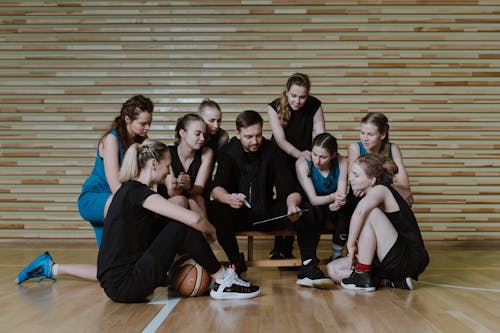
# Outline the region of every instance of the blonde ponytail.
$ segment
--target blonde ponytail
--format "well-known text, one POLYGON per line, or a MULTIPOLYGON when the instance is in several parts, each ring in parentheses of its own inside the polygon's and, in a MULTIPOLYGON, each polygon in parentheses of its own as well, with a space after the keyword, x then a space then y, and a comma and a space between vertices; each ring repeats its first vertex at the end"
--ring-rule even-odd
POLYGON ((120 182, 123 183, 132 179, 136 178, 139 174, 139 170, 137 161, 138 147, 142 144, 134 143, 128 148, 124 157, 120 171, 119 178, 120 182))
POLYGON ((136 143, 129 147, 125 155, 120 172, 119 179, 122 183, 138 177, 141 171, 146 165, 149 160, 154 158, 155 160, 159 161, 165 158, 165 153, 168 153, 168 147, 160 141, 147 139, 142 144, 136 143))

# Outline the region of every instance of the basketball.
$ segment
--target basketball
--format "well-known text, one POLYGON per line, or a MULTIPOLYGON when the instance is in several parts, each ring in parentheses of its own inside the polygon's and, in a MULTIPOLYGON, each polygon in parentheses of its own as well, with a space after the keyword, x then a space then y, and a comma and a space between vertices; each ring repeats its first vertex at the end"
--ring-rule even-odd
POLYGON ((208 291, 211 278, 208 272, 191 258, 186 259, 184 256, 173 264, 170 270, 170 277, 171 287, 182 296, 191 297, 205 295, 208 291))

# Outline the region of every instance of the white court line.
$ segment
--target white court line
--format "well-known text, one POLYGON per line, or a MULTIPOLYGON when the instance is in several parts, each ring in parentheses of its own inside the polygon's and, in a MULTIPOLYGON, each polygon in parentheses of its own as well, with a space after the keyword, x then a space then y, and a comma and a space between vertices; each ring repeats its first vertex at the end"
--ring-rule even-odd
POLYGON ((491 292, 500 293, 500 289, 495 289, 481 288, 462 286, 452 285, 446 284, 434 283, 422 281, 413 281, 416 283, 442 287, 460 289, 470 290, 477 291, 486 291, 491 292))
POLYGON ((154 333, 161 325, 165 320, 169 314, 174 308, 181 299, 181 297, 175 297, 175 298, 159 301, 150 302, 149 304, 166 304, 160 311, 143 330, 142 333, 154 333))

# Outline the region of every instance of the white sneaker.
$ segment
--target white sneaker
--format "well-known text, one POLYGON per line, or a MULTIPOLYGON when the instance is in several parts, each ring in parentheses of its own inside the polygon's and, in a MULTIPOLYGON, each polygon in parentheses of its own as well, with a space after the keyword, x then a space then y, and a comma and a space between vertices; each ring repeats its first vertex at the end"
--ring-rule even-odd
POLYGON ((250 283, 245 281, 241 280, 233 269, 226 268, 224 276, 215 280, 214 286, 210 292, 210 296, 215 299, 243 299, 254 298, 260 294, 260 288, 257 286, 250 285, 250 283))

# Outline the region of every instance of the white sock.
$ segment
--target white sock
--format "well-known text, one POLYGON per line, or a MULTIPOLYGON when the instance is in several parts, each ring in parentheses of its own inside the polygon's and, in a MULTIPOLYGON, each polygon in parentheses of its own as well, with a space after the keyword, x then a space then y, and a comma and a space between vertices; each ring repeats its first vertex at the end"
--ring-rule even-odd
POLYGON ((212 275, 212 277, 216 280, 223 280, 226 276, 228 273, 228 269, 221 265, 221 270, 218 272, 212 275))
POLYGON ((55 278, 58 274, 58 272, 59 264, 53 264, 51 270, 53 278, 54 276, 55 278))

